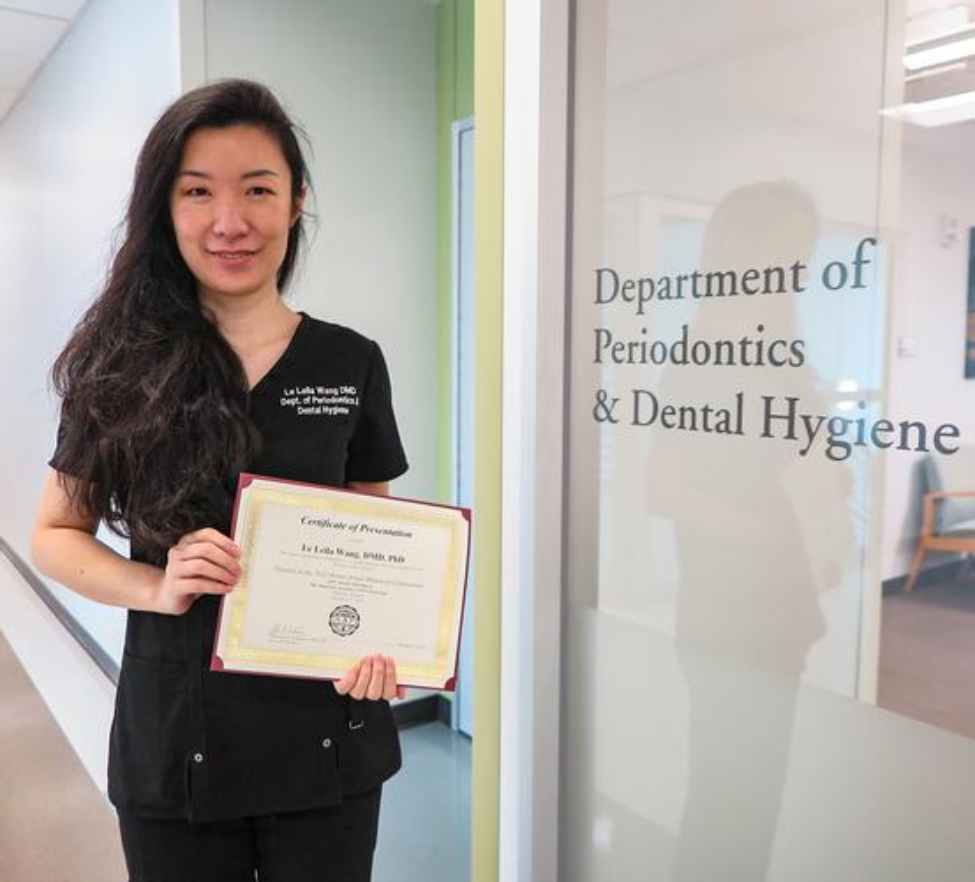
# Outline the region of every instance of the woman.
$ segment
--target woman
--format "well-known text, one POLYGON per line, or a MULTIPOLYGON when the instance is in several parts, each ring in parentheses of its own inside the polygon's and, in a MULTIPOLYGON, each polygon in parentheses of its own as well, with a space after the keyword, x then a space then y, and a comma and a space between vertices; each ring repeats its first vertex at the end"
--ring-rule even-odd
POLYGON ((219 601, 237 582, 239 550, 228 536, 235 479, 241 470, 381 494, 407 467, 392 412, 387 372, 378 346, 350 330, 291 311, 280 297, 292 276, 302 242, 308 174, 293 125, 270 91, 254 83, 233 79, 202 87, 175 101, 152 129, 139 156, 122 242, 104 287, 54 365, 54 383, 63 400, 61 425, 37 518, 31 551, 38 569, 87 597, 130 610, 109 757, 109 795, 118 811, 124 850, 133 882, 254 882, 321 880, 367 880, 370 876, 382 783, 400 767, 399 745, 387 701, 399 693, 393 660, 380 656, 363 659, 336 684, 209 672, 219 601), (290 406, 285 390, 306 386, 355 387, 358 402, 346 415, 308 414, 290 406), (123 559, 93 536, 100 521, 131 538, 131 560, 123 559))

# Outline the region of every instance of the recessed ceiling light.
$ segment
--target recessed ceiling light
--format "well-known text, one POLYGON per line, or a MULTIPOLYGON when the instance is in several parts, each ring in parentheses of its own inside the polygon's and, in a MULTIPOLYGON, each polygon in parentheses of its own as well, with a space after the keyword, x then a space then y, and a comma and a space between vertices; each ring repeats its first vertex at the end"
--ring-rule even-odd
POLYGON ((932 127, 963 122, 975 119, 975 90, 921 102, 912 102, 891 108, 886 108, 880 112, 886 116, 903 119, 908 122, 927 127, 932 127))
POLYGON ((964 30, 971 34, 962 38, 923 44, 906 54, 904 58, 904 66, 911 71, 915 71, 931 66, 960 60, 975 55, 975 33, 971 33, 974 29, 970 27, 964 30))

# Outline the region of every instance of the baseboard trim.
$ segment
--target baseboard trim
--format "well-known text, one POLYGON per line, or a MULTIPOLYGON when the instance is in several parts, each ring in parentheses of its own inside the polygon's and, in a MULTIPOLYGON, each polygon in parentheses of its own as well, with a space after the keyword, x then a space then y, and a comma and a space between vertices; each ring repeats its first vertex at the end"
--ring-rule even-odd
POLYGON ((440 722, 450 726, 450 701, 440 694, 433 694, 392 705, 393 714, 399 729, 431 722, 440 722))

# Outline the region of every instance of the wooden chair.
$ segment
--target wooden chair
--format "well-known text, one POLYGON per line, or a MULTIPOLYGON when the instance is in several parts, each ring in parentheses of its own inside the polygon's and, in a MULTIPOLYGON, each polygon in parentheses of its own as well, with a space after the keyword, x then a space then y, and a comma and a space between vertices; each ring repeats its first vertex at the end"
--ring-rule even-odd
POLYGON ((922 529, 905 588, 910 593, 916 585, 924 558, 928 552, 935 551, 975 555, 975 490, 943 490, 946 484, 975 486, 975 451, 964 448, 957 453, 958 461, 952 462, 930 456, 925 461, 925 473, 929 490, 924 496, 922 529))

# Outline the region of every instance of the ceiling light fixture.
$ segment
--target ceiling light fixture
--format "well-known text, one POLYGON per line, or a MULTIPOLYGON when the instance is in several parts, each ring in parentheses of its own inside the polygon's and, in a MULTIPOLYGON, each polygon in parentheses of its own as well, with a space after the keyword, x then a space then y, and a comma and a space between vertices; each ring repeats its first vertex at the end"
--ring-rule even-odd
POLYGON ((884 115, 901 118, 908 122, 927 127, 933 127, 963 122, 975 119, 975 90, 921 102, 911 102, 881 111, 884 115))
POLYGON ((904 80, 906 84, 936 77, 941 77, 948 74, 966 71, 969 65, 964 61, 959 61, 948 64, 924 69, 917 72, 905 75, 904 80))
POLYGON ((909 51, 904 57, 904 65, 910 72, 935 65, 953 62, 975 55, 975 26, 968 25, 948 35, 936 39, 917 43, 908 47, 909 51))

